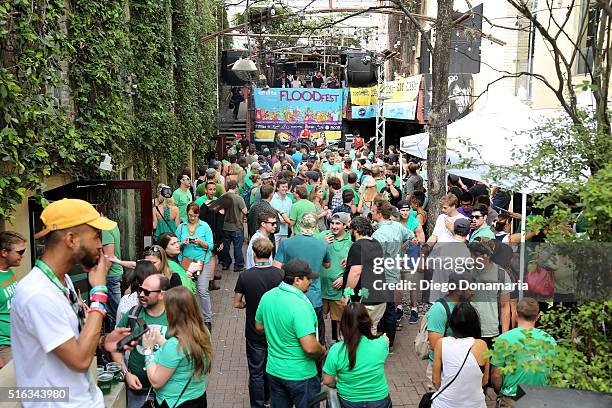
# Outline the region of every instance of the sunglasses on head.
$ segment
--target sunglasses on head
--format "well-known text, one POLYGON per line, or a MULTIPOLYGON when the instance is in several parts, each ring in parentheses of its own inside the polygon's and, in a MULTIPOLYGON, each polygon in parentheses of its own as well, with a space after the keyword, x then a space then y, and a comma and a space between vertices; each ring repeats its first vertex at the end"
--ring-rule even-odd
POLYGON ((148 246, 144 248, 144 252, 160 252, 161 249, 162 248, 157 245, 152 245, 154 246, 148 246))
POLYGON ((159 293, 163 290, 150 290, 146 289, 141 286, 140 285, 137 289, 137 293, 141 293, 145 295, 145 296, 149 296, 152 293, 159 293))

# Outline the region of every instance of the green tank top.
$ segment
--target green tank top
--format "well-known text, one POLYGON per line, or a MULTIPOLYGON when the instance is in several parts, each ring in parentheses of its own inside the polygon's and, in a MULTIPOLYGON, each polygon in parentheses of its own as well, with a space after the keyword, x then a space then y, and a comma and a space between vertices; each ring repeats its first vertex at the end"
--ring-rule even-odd
POLYGON ((160 235, 166 232, 170 232, 175 233, 175 228, 174 230, 170 228, 174 225, 174 221, 170 217, 170 208, 166 205, 163 212, 163 218, 158 220, 157 224, 157 228, 155 230, 154 235, 154 239, 157 240, 160 235))
POLYGON ((184 269, 181 265, 174 261, 168 259, 168 263, 173 272, 178 274, 181 280, 182 286, 184 286, 195 294, 196 292, 196 286, 194 281, 189 277, 184 269))

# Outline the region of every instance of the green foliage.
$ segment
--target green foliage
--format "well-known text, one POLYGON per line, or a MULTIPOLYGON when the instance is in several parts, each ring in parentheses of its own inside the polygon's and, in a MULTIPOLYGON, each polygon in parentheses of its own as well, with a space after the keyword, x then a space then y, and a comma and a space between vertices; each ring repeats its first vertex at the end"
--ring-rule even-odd
POLYGON ((14 0, 0 4, 0 43, 2 50, 0 72, 0 154, 2 161, 0 165, 0 218, 8 218, 16 205, 22 201, 27 190, 40 191, 44 177, 56 172, 79 172, 79 154, 90 151, 89 147, 73 129, 61 108, 55 91, 62 86, 60 71, 60 61, 68 55, 71 49, 61 30, 61 23, 64 16, 64 3, 60 0, 51 0, 35 7, 29 2, 14 0))
POLYGON ((0 158, 0 219, 8 218, 30 189, 35 192, 40 202, 45 203, 42 193, 44 178, 56 173, 68 173, 74 178, 96 177, 100 153, 108 153, 121 165, 136 165, 136 176, 156 178, 155 172, 160 162, 166 162, 170 177, 188 164, 188 149, 193 147, 196 164, 203 160, 216 124, 215 76, 216 48, 214 43, 199 46, 199 37, 217 30, 227 17, 218 0, 129 0, 110 0, 102 2, 94 0, 72 0, 68 12, 63 0, 32 1, 8 0, 0 4, 0 158))
POLYGON ((573 388, 603 392, 612 392, 612 361, 609 357, 612 352, 612 342, 610 336, 610 330, 612 326, 612 300, 601 303, 591 302, 578 305, 574 308, 565 308, 558 306, 543 314, 540 323, 540 327, 552 336, 556 338, 558 343, 558 356, 554 360, 554 364, 550 379, 550 385, 565 388, 573 388))
POLYGON ((525 332, 525 341, 511 344, 502 340, 495 341, 495 350, 491 350, 486 354, 493 361, 504 361, 504 367, 500 367, 501 375, 513 374, 519 368, 526 371, 548 373, 548 385, 561 388, 571 388, 602 392, 609 392, 612 388, 612 363, 609 358, 612 348, 609 332, 612 322, 611 311, 612 301, 602 303, 585 303, 572 308, 566 308, 559 305, 542 314, 539 327, 557 340, 557 347, 553 351, 551 344, 541 339, 535 339, 529 332, 525 332), (519 358, 527 350, 540 350, 539 359, 519 358))
POLYGON ((580 192, 580 197, 584 208, 583 215, 587 225, 588 231, 588 236, 595 240, 602 242, 609 242, 612 237, 612 199, 612 160, 604 167, 589 179, 585 186, 580 192))
POLYGON ((128 84, 125 77, 125 65, 131 58, 123 0, 106 0, 103 7, 97 2, 89 0, 73 0, 68 20, 68 38, 74 52, 71 56, 69 67, 69 75, 75 109, 75 119, 74 124, 77 132, 90 149, 99 152, 109 152, 115 154, 122 152, 123 142, 132 135, 132 120, 128 103, 128 84))

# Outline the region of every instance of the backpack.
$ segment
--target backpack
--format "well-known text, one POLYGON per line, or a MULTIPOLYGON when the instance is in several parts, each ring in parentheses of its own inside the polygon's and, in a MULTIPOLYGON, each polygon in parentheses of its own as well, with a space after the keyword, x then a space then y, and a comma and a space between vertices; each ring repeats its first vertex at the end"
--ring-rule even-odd
POLYGON ((247 208, 251 207, 250 206, 250 199, 252 188, 253 187, 246 187, 245 185, 246 189, 242 196, 243 199, 247 208))
MULTIPOLYGON (((427 331, 428 321, 427 314, 421 319, 421 323, 419 331, 416 336, 414 342, 415 347, 415 351, 417 355, 420 359, 425 360, 429 358, 429 354, 432 350, 430 348, 428 338, 428 329, 427 331)), ((446 299, 442 298, 436 301, 442 304, 446 312, 446 320, 443 337, 446 337, 447 332, 449 324, 451 313, 446 299)))
POLYGON ((127 327, 131 329, 132 330, 134 330, 136 324, 138 319, 138 316, 142 310, 142 307, 139 303, 138 305, 132 307, 128 312, 128 323, 127 327))

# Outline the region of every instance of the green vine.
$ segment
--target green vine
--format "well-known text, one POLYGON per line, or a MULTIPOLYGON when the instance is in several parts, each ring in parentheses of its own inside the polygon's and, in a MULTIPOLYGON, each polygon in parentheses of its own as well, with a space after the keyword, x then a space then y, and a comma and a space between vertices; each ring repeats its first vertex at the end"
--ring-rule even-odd
POLYGON ((60 62, 68 55, 70 48, 62 31, 61 22, 64 15, 64 3, 60 0, 52 0, 45 2, 35 2, 34 6, 29 2, 14 0, 0 4, 0 44, 1 48, 0 87, 0 219, 8 218, 17 205, 23 200, 28 190, 36 191, 40 200, 44 177, 60 172, 77 172, 78 153, 85 153, 88 149, 70 124, 60 104, 57 90, 62 87, 60 72, 60 62))
POLYGON ((218 0, 109 0, 102 2, 94 0, 72 0, 68 11, 63 0, 8 0, 0 4, 0 166, 0 219, 8 218, 29 191, 33 191, 42 204, 45 177, 65 172, 76 178, 96 177, 101 152, 111 154, 118 167, 134 165, 137 177, 158 180, 157 168, 164 162, 170 179, 189 163, 188 150, 193 149, 196 166, 203 162, 216 126, 216 43, 199 44, 199 37, 219 29, 228 19, 218 0))

